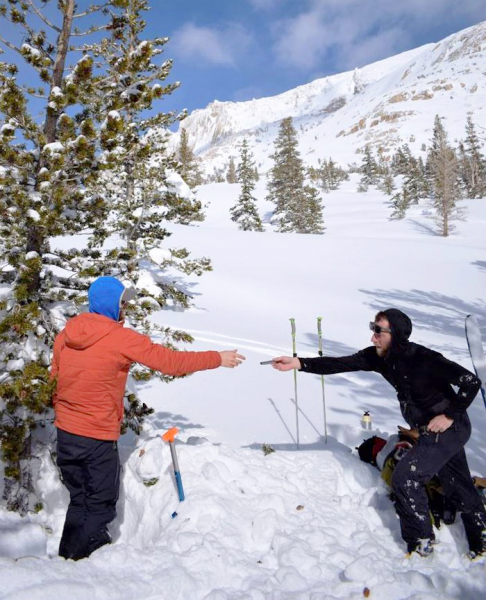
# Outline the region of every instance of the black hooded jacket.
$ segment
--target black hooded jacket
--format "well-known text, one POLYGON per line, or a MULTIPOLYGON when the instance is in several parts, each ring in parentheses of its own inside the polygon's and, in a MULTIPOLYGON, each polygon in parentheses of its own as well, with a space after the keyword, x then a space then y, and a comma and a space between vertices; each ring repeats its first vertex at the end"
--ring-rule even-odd
POLYGON ((472 373, 458 364, 447 359, 441 354, 425 347, 408 341, 413 326, 407 315, 396 309, 384 310, 392 331, 392 342, 386 357, 380 357, 373 346, 364 349, 353 355, 342 357, 299 358, 302 371, 325 375, 339 373, 357 371, 373 371, 379 373, 395 388, 403 417, 411 427, 426 426, 434 416, 444 414, 450 418, 455 419, 469 407, 480 389, 481 381, 472 373), (458 387, 456 393, 452 386, 458 387))

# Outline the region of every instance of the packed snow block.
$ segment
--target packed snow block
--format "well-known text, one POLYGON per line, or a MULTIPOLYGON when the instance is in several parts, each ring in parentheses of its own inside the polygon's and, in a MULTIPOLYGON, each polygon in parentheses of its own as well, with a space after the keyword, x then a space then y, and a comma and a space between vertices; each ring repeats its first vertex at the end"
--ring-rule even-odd
POLYGON ((134 471, 143 483, 148 486, 153 485, 157 483, 164 468, 168 467, 168 459, 163 441, 159 436, 148 440, 138 449, 138 455, 135 460, 134 471))
POLYGON ((276 511, 272 509, 268 509, 261 512, 254 517, 252 524, 252 540, 259 546, 269 546, 272 541, 279 526, 279 520, 276 511))
POLYGON ((203 465, 201 469, 201 474, 212 486, 214 488, 221 490, 226 490, 228 482, 233 481, 234 479, 229 468, 221 461, 215 461, 211 462, 208 462, 203 465))
POLYGON ((14 522, 0 523, 0 556, 14 559, 26 556, 34 556, 41 557, 46 555, 47 539, 46 534, 41 526, 37 524, 20 521, 14 522))

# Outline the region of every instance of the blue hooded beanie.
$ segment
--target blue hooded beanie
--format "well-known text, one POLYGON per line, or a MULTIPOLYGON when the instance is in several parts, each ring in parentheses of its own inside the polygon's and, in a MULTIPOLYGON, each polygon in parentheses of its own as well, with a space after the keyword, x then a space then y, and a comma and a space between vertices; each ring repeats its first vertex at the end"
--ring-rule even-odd
POLYGON ((96 279, 91 285, 88 290, 89 312, 105 316, 116 321, 119 320, 121 301, 123 295, 125 291, 125 287, 120 281, 115 278, 107 276, 103 276, 96 279))

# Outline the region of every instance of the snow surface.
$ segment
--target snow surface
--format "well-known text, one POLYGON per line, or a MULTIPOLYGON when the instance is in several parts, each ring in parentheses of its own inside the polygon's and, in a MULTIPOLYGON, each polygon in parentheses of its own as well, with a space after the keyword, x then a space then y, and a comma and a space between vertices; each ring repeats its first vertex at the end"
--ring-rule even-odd
MULTIPOLYGON (((406 310, 414 322, 413 341, 426 344, 471 369, 464 333, 464 316, 475 313, 484 332, 486 321, 485 286, 486 200, 467 201, 468 221, 458 223, 457 233, 446 239, 435 235, 424 205, 414 207, 404 221, 390 221, 387 198, 373 189, 363 194, 356 193, 356 175, 339 190, 324 196, 326 233, 321 236, 274 233, 268 222, 271 205, 265 201, 265 180, 258 182, 255 192, 267 231, 263 233, 240 232, 228 215, 240 192, 239 184, 212 184, 198 189, 198 197, 206 206, 207 220, 196 227, 172 225, 167 247, 188 246, 194 256, 211 256, 214 272, 186 278, 183 285, 193 296, 194 307, 188 311, 168 310, 155 313, 156 322, 188 331, 197 339, 190 349, 238 349, 247 359, 239 368, 203 372, 167 385, 154 381, 138 385, 142 400, 156 409, 140 439, 127 433, 120 441, 123 477, 117 518, 112 527, 113 544, 76 563, 56 557, 68 497, 46 448, 36 486, 41 490, 43 511, 24 518, 0 510, 0 555, 1 597, 14 600, 76 599, 131 600, 317 600, 362 598, 364 588, 370 589, 370 598, 382 600, 480 599, 486 586, 486 558, 472 563, 465 556, 467 546, 461 522, 440 529, 434 556, 406 558, 395 513, 377 469, 360 462, 353 448, 371 434, 391 435, 402 422, 393 389, 375 373, 356 373, 325 377, 328 443, 324 444, 321 378, 312 374, 298 374, 300 446, 297 450, 293 375, 259 365, 262 360, 291 352, 290 316, 296 319, 298 354, 311 356, 317 353, 317 316, 323 316, 324 352, 334 355, 348 354, 369 344, 368 323, 378 309, 393 306, 406 310), (177 448, 186 500, 179 504, 168 449, 159 435, 172 426, 180 427, 177 448), (366 433, 360 427, 362 411, 370 409, 374 428, 366 433), (260 445, 270 444, 276 451, 265 457, 260 445)), ((467 448, 473 474, 486 475, 486 456, 483 444, 486 415, 480 396, 470 408, 474 431, 467 448)), ((73 239, 63 239, 53 246, 72 247, 73 239)))

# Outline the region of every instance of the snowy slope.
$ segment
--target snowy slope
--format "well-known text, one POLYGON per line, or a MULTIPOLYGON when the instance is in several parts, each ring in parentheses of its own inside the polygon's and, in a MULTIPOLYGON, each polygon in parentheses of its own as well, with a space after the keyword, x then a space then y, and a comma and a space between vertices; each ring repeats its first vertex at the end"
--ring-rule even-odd
MULTIPOLYGON (((168 385, 155 382, 140 384, 141 398, 156 410, 140 440, 126 434, 120 442, 124 471, 118 518, 112 528, 115 544, 76 564, 56 557, 68 497, 46 450, 38 483, 45 509, 25 519, 0 511, 0 568, 3 598, 29 600, 95 598, 105 600, 313 600, 362 598, 365 586, 371 590, 370 598, 382 600, 480 599, 486 585, 486 559, 473 563, 464 557, 467 546, 460 521, 437 532, 439 542, 433 557, 406 559, 395 514, 377 470, 360 462, 352 449, 368 434, 359 427, 363 410, 371 410, 375 432, 391 435, 402 422, 393 389, 376 375, 364 373, 328 376, 325 382, 329 443, 324 445, 321 381, 316 375, 298 375, 300 450, 297 449, 293 375, 278 373, 259 361, 291 352, 290 317, 296 318, 298 353, 316 355, 316 316, 323 316, 325 353, 337 355, 352 352, 369 344, 367 324, 379 308, 394 306, 407 311, 414 323, 413 341, 424 343, 471 369, 464 333, 464 316, 475 313, 484 332, 486 327, 485 278, 486 200, 467 201, 469 216, 447 240, 433 234, 424 206, 414 207, 404 221, 389 221, 388 199, 375 191, 358 195, 356 176, 338 191, 324 196, 326 234, 321 236, 274 233, 267 221, 265 233, 240 232, 227 213, 238 197, 239 185, 214 184, 201 188, 197 194, 206 206, 207 220, 197 227, 173 226, 169 247, 188 246, 194 256, 209 255, 215 271, 186 281, 195 301, 190 311, 165 311, 155 314, 157 322, 191 331, 196 339, 193 349, 239 349, 248 359, 239 369, 203 372, 168 385), (170 454, 158 435, 173 425, 180 427, 178 454, 187 501, 180 505, 171 475, 170 454), (277 452, 265 457, 260 448, 270 443, 277 452), (158 481, 149 488, 142 482, 158 481)), ((474 430, 467 449, 473 473, 486 475, 484 440, 486 412, 479 396, 470 409, 474 430)), ((272 209, 264 200, 264 180, 256 190, 262 216, 272 209)))
MULTIPOLYGON (((260 172, 266 172, 270 164, 269 159, 280 120, 292 116, 298 133, 300 150, 305 163, 315 165, 319 159, 332 158, 343 166, 355 161, 360 162, 359 152, 368 144, 388 154, 401 144, 409 143, 413 153, 418 154, 423 143, 429 144, 435 114, 441 115, 451 140, 463 138, 467 115, 472 115, 473 121, 486 128, 485 106, 486 102, 486 23, 481 23, 451 36, 436 44, 430 44, 352 71, 324 78, 274 97, 236 103, 214 101, 206 109, 194 111, 183 123, 189 135, 190 142, 202 160, 205 171, 210 174, 214 168, 227 164, 230 156, 238 156, 237 146, 246 137, 253 152, 260 172)), ((177 133, 171 142, 175 145, 178 141, 177 133)))

